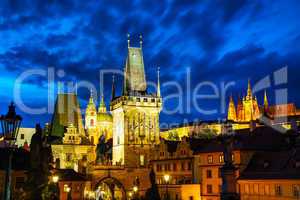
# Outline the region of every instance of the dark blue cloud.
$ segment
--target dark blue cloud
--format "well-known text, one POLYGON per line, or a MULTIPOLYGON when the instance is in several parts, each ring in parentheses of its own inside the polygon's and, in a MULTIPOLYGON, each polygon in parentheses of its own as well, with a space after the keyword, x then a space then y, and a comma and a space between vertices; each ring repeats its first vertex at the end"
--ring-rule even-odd
MULTIPOLYGON (((228 91, 235 94, 245 92, 248 77, 255 82, 284 66, 288 66, 289 77, 287 86, 289 90, 289 100, 300 104, 300 98, 297 94, 299 69, 300 43, 299 2, 295 0, 289 1, 252 1, 248 0, 226 1, 183 1, 179 0, 171 1, 162 0, 158 3, 151 0, 142 1, 132 0, 73 1, 69 0, 52 1, 28 0, 5 0, 0 2, 0 68, 4 75, 0 78, 0 83, 6 83, 6 89, 11 92, 1 91, 1 105, 6 105, 12 99, 13 81, 24 70, 34 68, 45 69, 53 66, 55 70, 64 69, 66 76, 56 80, 75 81, 87 80, 97 85, 99 91, 99 69, 115 69, 122 70, 125 64, 127 41, 127 33, 131 33, 131 45, 139 45, 139 34, 143 35, 144 57, 148 81, 156 81, 156 70, 159 65, 161 69, 161 82, 177 81, 183 88, 187 88, 186 77, 187 68, 191 70, 191 87, 195 88, 200 81, 211 81, 218 85, 222 82, 236 81, 236 85, 228 91)), ((184 119, 191 120, 196 118, 207 119, 214 119, 225 115, 219 112, 213 115, 200 115, 192 105, 190 113, 185 109, 181 112, 170 115, 162 114, 161 122, 180 122, 184 119)), ((33 91, 29 88, 39 88, 44 91, 47 81, 44 77, 33 77, 26 81, 26 87, 22 90, 23 96, 33 91)), ((45 122, 49 120, 49 115, 26 115, 25 124, 32 125, 38 121, 45 122)), ((111 85, 111 75, 107 75, 104 80, 106 100, 109 104, 111 85)), ((219 100, 201 101, 197 102, 206 108, 220 108, 219 100)), ((88 89, 79 89, 79 97, 84 108, 89 95, 88 89)), ((176 92, 176 88, 162 87, 163 96, 176 92)), ((175 108, 178 102, 174 100, 165 102, 165 109, 175 108)), ((121 92, 122 77, 117 77, 117 92, 121 92)), ((184 107, 189 103, 187 91, 183 90, 184 107)), ((36 101, 28 98, 26 102, 30 105, 37 105, 36 101)), ((48 102, 46 95, 43 102, 37 104, 44 105, 48 102)), ((209 89, 203 88, 202 92, 211 93, 209 89)), ((258 93, 259 101, 262 94, 258 93)))

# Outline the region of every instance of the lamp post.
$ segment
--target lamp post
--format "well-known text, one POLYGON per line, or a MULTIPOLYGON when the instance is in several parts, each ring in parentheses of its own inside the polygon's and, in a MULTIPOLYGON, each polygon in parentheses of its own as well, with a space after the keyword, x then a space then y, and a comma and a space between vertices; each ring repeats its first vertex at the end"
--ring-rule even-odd
POLYGON ((168 186, 170 179, 170 175, 166 174, 164 176, 164 180, 166 184, 166 194, 165 199, 168 200, 169 200, 168 186))
POLYGON ((59 176, 55 175, 52 177, 53 184, 54 182, 56 189, 55 187, 56 191, 55 191, 57 194, 56 193, 57 199, 60 199, 59 184, 59 176))
POLYGON ((8 153, 8 162, 6 170, 5 186, 4 199, 6 200, 10 200, 11 198, 11 171, 12 163, 13 151, 14 147, 17 137, 22 119, 22 117, 21 116, 16 114, 15 110, 15 106, 12 102, 9 106, 9 107, 8 111, 6 115, 1 115, 0 119, 1 123, 2 131, 2 136, 4 140, 5 145, 7 145, 8 153))

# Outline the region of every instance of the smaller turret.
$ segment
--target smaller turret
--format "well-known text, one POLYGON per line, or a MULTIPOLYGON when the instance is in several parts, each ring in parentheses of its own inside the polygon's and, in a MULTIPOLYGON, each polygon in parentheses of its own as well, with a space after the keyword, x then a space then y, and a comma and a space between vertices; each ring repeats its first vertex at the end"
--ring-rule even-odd
POLYGON ((97 118, 97 113, 95 104, 93 98, 93 92, 91 89, 89 102, 86 109, 85 120, 85 128, 88 129, 92 128, 96 128, 97 118))

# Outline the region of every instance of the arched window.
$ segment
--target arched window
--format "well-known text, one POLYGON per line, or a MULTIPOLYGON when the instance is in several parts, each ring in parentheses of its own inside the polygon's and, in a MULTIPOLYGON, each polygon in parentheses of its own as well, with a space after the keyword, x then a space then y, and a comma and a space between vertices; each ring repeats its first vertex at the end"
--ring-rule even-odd
POLYGON ((90 122, 90 126, 94 126, 94 119, 91 119, 90 122))

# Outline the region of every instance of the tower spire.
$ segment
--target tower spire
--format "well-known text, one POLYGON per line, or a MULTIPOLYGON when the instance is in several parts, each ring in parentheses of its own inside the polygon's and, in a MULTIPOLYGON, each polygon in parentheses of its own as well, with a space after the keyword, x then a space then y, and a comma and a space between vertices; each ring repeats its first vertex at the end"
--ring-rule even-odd
POLYGON ((265 89, 264 94, 264 107, 265 109, 268 108, 269 103, 268 102, 267 93, 265 89))
POLYGON ((127 37, 128 49, 130 46, 130 34, 128 32, 127 37))
POLYGON ((250 97, 252 96, 252 92, 251 87, 250 79, 248 79, 248 83, 247 96, 250 97))
POLYGON ((158 67, 157 72, 157 97, 161 97, 160 86, 160 67, 158 67))
POLYGON ((111 100, 114 100, 115 96, 115 75, 112 75, 112 91, 111 100))
POLYGON ((89 104, 93 104, 94 103, 93 98, 93 89, 90 89, 90 95, 89 104))
POLYGON ((139 37, 140 39, 140 48, 142 48, 143 41, 142 38, 143 40, 141 33, 139 37))
POLYGON ((101 92, 101 98, 100 96, 101 99, 98 110, 98 112, 102 113, 106 113, 106 105, 105 105, 103 92, 101 92))
POLYGON ((232 121, 236 121, 237 118, 236 111, 232 95, 231 94, 229 102, 228 111, 227 119, 232 121))

